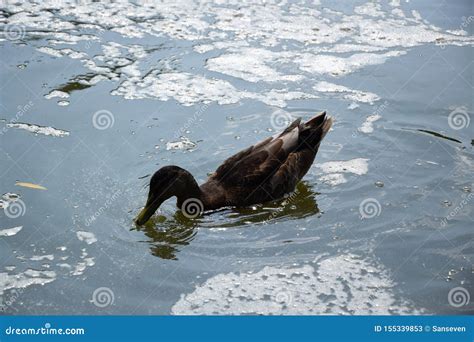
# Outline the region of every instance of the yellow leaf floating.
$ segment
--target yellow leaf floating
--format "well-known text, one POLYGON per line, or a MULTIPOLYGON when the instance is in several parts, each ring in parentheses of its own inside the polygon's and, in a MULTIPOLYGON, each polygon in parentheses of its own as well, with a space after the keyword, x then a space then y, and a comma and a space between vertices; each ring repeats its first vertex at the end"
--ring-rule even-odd
POLYGON ((40 185, 32 183, 26 182, 16 182, 15 185, 29 188, 34 189, 42 190, 46 190, 48 189, 40 185))

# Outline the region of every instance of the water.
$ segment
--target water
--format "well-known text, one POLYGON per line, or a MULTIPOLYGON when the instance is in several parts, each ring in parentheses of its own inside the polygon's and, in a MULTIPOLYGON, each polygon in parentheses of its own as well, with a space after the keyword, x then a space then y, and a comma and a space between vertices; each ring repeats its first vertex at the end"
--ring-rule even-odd
POLYGON ((113 4, 52 2, 37 4, 2 2, 0 139, 2 206, 0 221, 0 304, 6 314, 323 314, 399 314, 408 313, 473 314, 472 302, 466 304, 466 293, 474 297, 473 240, 473 129, 472 6, 469 1, 387 1, 342 1, 227 3, 113 4), (306 118, 323 109, 335 118, 333 129, 325 138, 316 161, 294 194, 279 201, 246 208, 228 208, 191 220, 176 210, 174 200, 165 202, 153 222, 137 228, 132 221, 145 201, 149 176, 160 167, 171 163, 188 169, 200 183, 227 157, 284 127, 293 116, 306 118), (454 301, 456 292, 461 295, 461 307, 454 301))

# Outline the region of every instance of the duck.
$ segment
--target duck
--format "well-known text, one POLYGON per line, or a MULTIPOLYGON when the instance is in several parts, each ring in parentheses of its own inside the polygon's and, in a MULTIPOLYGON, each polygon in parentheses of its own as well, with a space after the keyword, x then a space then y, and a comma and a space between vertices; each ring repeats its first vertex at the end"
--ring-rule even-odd
POLYGON ((207 211, 216 210, 225 207, 243 207, 277 200, 294 191, 297 184, 305 175, 313 163, 321 143, 332 126, 333 120, 326 112, 322 112, 305 122, 298 118, 282 131, 259 142, 241 151, 225 160, 209 177, 205 183, 199 185, 191 173, 181 167, 173 165, 165 166, 156 171, 150 179, 148 196, 144 207, 137 216, 135 223, 140 226, 145 224, 154 214, 163 202, 172 197, 177 197, 177 206, 187 218, 195 218, 207 211))

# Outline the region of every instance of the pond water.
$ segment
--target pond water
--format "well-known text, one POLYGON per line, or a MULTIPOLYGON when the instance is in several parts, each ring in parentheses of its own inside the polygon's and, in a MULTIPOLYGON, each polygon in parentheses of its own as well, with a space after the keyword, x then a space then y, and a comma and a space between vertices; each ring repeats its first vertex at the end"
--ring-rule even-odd
POLYGON ((2 2, 0 13, 1 36, 0 169, 1 202, 0 223, 0 307, 5 314, 463 314, 474 313, 468 296, 474 297, 473 190, 474 176, 473 67, 472 4, 468 1, 267 1, 124 3, 2 2), (293 117, 308 118, 325 109, 336 121, 322 144, 316 161, 296 190, 285 199, 248 208, 228 208, 190 220, 177 210, 173 199, 164 203, 156 217, 144 227, 136 227, 133 220, 145 202, 150 175, 164 165, 178 165, 190 171, 201 184, 224 159, 285 127, 293 117))

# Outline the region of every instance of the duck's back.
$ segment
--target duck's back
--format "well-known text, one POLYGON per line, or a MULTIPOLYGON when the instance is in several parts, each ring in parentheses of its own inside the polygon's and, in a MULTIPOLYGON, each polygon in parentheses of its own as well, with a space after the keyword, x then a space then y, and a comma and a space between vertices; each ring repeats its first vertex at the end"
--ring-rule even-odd
POLYGON ((224 162, 201 188, 205 197, 205 205, 209 210, 224 206, 241 206, 264 202, 280 198, 285 194, 293 191, 296 185, 308 171, 313 162, 319 147, 320 143, 332 125, 332 119, 324 112, 301 124, 301 119, 297 119, 286 129, 281 133, 268 138, 263 141, 240 152, 229 158, 224 162))

